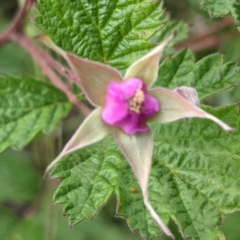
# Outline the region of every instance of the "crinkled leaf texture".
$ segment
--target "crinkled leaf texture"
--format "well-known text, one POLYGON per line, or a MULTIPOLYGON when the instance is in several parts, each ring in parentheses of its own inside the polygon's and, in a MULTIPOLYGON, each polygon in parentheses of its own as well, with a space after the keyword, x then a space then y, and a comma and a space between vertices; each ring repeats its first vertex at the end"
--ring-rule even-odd
POLYGON ((41 131, 51 132, 56 125, 70 110, 71 106, 65 94, 51 85, 34 79, 34 78, 26 76, 18 77, 9 76, 7 77, 0 77, 0 113, 1 117, 0 122, 0 152, 11 146, 13 146, 19 149, 23 147, 36 136, 35 135, 41 131))
POLYGON ((45 33, 49 35, 56 44, 66 51, 72 52, 81 57, 103 62, 121 69, 125 69, 133 62, 153 48, 155 46, 147 40, 164 24, 159 21, 160 17, 163 13, 161 1, 151 0, 113 0, 109 1, 101 0, 94 0, 90 1, 84 0, 67 0, 63 1, 49 0, 39 0, 37 5, 38 15, 35 20, 38 27, 45 33))
POLYGON ((185 86, 194 87, 197 91, 200 98, 202 100, 214 94, 220 93, 224 91, 234 87, 239 80, 240 74, 240 67, 238 67, 236 62, 228 62, 224 63, 222 54, 213 54, 206 57, 195 63, 195 58, 192 52, 188 49, 185 49, 166 59, 161 63, 158 74, 158 78, 153 87, 164 87, 168 88, 173 89, 180 86, 185 86))
MULTIPOLYGON (((149 197, 152 204, 165 223, 171 218, 176 222, 185 237, 191 237, 195 239, 207 240, 224 239, 223 235, 216 227, 220 225, 224 215, 240 209, 240 179, 239 124, 239 105, 234 105, 226 107, 212 109, 208 106, 207 111, 224 120, 237 129, 231 134, 224 132, 216 125, 210 121, 197 119, 172 123, 164 125, 155 124, 151 126, 154 134, 154 144, 153 165, 150 178, 149 189, 149 197)), ((51 176, 64 179, 54 194, 54 203, 65 203, 64 211, 69 217, 69 223, 72 225, 85 219, 93 217, 114 193, 117 198, 117 214, 125 217, 132 229, 139 230, 144 238, 151 239, 159 233, 159 229, 146 211, 142 202, 142 195, 134 176, 128 164, 111 138, 89 147, 82 149, 63 158, 53 169, 51 176)))
POLYGON ((217 17, 219 16, 223 16, 230 13, 236 20, 237 25, 240 26, 240 4, 239 0, 199 0, 200 3, 202 7, 206 9, 209 12, 210 16, 214 16, 217 17))

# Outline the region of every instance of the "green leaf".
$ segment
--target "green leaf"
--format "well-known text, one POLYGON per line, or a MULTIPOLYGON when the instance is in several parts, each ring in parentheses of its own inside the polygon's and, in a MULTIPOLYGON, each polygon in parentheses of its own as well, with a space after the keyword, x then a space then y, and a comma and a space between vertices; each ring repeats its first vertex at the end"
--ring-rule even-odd
MULTIPOLYGON (((223 233, 216 228, 226 214, 240 209, 240 159, 239 144, 240 122, 238 105, 213 109, 207 107, 207 111, 217 116, 236 128, 235 133, 227 133, 223 131, 216 125, 207 120, 196 119, 189 121, 176 122, 165 125, 152 125, 155 140, 154 161, 150 178, 149 189, 149 196, 151 203, 166 224, 171 218, 176 222, 186 237, 192 237, 192 239, 205 239, 214 240, 218 237, 223 240, 223 233)), ((64 211, 69 217, 70 224, 75 224, 85 219, 94 216, 114 193, 117 198, 117 215, 124 216, 133 229, 138 229, 145 238, 150 239, 157 235, 160 231, 145 209, 142 200, 141 192, 131 170, 111 138, 95 145, 80 150, 62 159, 53 169, 52 176, 64 179, 55 193, 54 198, 55 203, 65 203, 64 211)))
POLYGON ((69 111, 71 107, 66 96, 62 92, 51 85, 43 82, 38 81, 30 77, 24 76, 21 78, 12 77, 0 77, 0 113, 1 117, 0 124, 0 152, 11 146, 13 146, 19 149, 25 146, 28 142, 32 140, 34 136, 42 130, 48 132, 52 131, 56 125, 69 111))
POLYGON ((216 54, 210 55, 206 57, 195 63, 194 57, 192 53, 189 49, 185 49, 175 54, 170 58, 165 59, 160 66, 157 80, 154 85, 155 87, 159 87, 159 86, 168 88, 173 89, 180 86, 187 86, 196 88, 199 95, 200 99, 205 99, 213 94, 228 88, 233 87, 239 79, 240 73, 240 69, 235 62, 231 62, 223 63, 223 56, 220 54, 216 54))
POLYGON ((213 16, 215 17, 222 16, 226 15, 230 13, 236 20, 237 25, 240 26, 240 2, 237 0, 199 0, 200 4, 201 4, 202 8, 206 9, 211 17, 213 16))
POLYGON ((108 139, 98 144, 80 150, 66 157, 56 165, 52 173, 52 177, 65 178, 65 179, 60 185, 54 195, 54 203, 65 203, 64 211, 69 217, 69 224, 73 225, 87 218, 93 217, 98 211, 109 199, 115 192, 119 203, 117 215, 122 215, 128 218, 128 222, 133 229, 141 229, 142 233, 146 237, 151 237, 153 231, 155 233, 159 231, 159 229, 154 223, 147 210, 145 210, 142 200, 142 194, 137 182, 127 162, 119 151, 112 138, 108 138, 108 139), (131 191, 136 188, 137 193, 131 191), (156 229, 154 231, 150 229, 156 229))
POLYGON ((192 71, 194 66, 194 56, 190 50, 189 49, 185 49, 180 52, 175 54, 171 57, 166 59, 161 63, 158 74, 158 78, 154 85, 154 87, 164 87, 168 88, 173 89, 177 87, 185 85, 186 86, 191 86, 193 82, 193 75, 192 71))
POLYGON ((90 1, 84 0, 77 0, 73 1, 69 0, 64 1, 46 0, 40 0, 37 5, 38 15, 35 21, 37 25, 44 33, 48 34, 57 45, 63 49, 74 53, 81 57, 103 62, 121 69, 125 69, 134 61, 154 47, 154 45, 148 41, 153 35, 163 24, 159 20, 163 12, 161 2, 152 0, 128 0, 130 1, 120 0, 102 1, 94 0, 90 1))

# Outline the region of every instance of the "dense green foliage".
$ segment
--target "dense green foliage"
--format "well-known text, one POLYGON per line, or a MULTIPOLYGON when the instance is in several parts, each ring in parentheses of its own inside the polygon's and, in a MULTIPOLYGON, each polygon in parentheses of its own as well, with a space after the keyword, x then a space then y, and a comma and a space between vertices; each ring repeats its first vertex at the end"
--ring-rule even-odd
MULTIPOLYGON (((34 22, 39 29, 53 40, 56 45, 66 51, 72 52, 81 57, 105 63, 123 71, 136 60, 151 50, 157 44, 174 32, 178 33, 164 53, 165 58, 160 65, 158 78, 154 86, 172 89, 183 85, 193 87, 198 91, 203 109, 229 124, 236 130, 228 134, 208 120, 198 119, 187 119, 163 125, 151 124, 154 140, 153 164, 149 186, 149 199, 156 211, 166 224, 176 225, 183 237, 198 240, 206 240, 225 239, 223 232, 226 232, 227 240, 238 240, 240 234, 235 229, 229 230, 231 226, 238 225, 240 215, 235 215, 225 229, 221 225, 226 215, 240 210, 240 117, 239 104, 234 102, 239 101, 239 88, 235 94, 229 92, 239 83, 240 75, 239 64, 231 61, 239 58, 239 36, 221 46, 226 55, 220 53, 196 55, 188 47, 176 52, 174 46, 188 37, 191 26, 177 19, 171 20, 175 15, 164 11, 164 2, 152 0, 67 0, 63 1, 49 0, 37 0, 34 22), (205 105, 209 101, 219 106, 226 99, 233 104, 215 108, 205 105), (213 96, 214 100, 208 99, 213 96)), ((99 239, 100 234, 103 239, 139 239, 114 224, 107 222, 104 211, 111 211, 110 215, 124 218, 132 230, 138 230, 145 239, 153 239, 161 232, 144 206, 141 191, 129 165, 111 136, 101 142, 77 151, 63 158, 53 169, 51 177, 63 180, 58 186, 50 180, 45 190, 41 177, 49 160, 54 158, 59 150, 62 140, 55 146, 56 138, 63 135, 64 143, 82 119, 73 112, 64 123, 62 132, 43 138, 40 132, 52 132, 60 121, 71 111, 71 105, 66 95, 45 81, 42 72, 30 60, 30 56, 17 46, 11 44, 0 48, 0 152, 10 147, 21 149, 29 144, 25 152, 19 154, 9 150, 2 154, 0 160, 0 235, 3 240, 22 239, 26 240, 99 239), (86 220, 81 228, 68 229, 67 220, 61 217, 59 207, 50 207, 53 192, 57 187, 53 199, 53 203, 62 203, 70 225, 96 216, 103 207, 110 202, 103 212, 92 222, 86 220), (39 139, 32 141, 36 135, 40 135, 39 139)), ((200 5, 212 17, 220 17, 231 14, 240 28, 240 2, 236 0, 188 0, 196 6, 200 5)), ((82 91, 74 85, 75 93, 78 94, 82 91)), ((1 31, 6 25, 4 20, 0 24, 1 31)), ((178 4, 175 0, 173 6, 178 4)))

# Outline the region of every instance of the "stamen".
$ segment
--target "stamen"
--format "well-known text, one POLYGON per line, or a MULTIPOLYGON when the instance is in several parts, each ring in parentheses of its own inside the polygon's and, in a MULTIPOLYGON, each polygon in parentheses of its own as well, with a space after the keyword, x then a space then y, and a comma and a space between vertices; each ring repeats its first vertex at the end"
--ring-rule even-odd
POLYGON ((129 106, 130 106, 129 108, 131 111, 136 113, 139 114, 142 108, 142 103, 144 102, 145 98, 144 92, 142 90, 140 85, 136 92, 134 96, 134 97, 129 100, 129 106))

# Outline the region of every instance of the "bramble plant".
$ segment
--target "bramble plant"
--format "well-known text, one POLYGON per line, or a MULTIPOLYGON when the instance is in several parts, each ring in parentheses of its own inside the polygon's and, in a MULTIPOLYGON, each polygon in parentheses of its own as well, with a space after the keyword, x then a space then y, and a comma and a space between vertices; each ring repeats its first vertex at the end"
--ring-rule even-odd
POLYGON ((8 29, 0 35, 0 47, 12 41, 23 47, 41 68, 40 76, 45 75, 44 82, 36 79, 40 72, 31 75, 1 76, 0 91, 1 99, 0 151, 12 147, 21 149, 34 139, 40 131, 52 132, 59 122, 69 114, 73 105, 85 118, 79 127, 60 152, 55 157, 45 170, 45 177, 62 179, 53 196, 53 204, 64 204, 64 211, 71 226, 95 215, 114 194, 117 199, 116 216, 123 216, 132 230, 138 230, 144 239, 152 239, 162 233, 173 239, 177 238, 168 225, 171 219, 176 225, 183 239, 208 240, 225 239, 224 235, 219 227, 226 214, 240 210, 240 154, 239 147, 240 131, 239 96, 229 104, 215 107, 210 104, 235 88, 240 78, 240 68, 236 62, 224 61, 222 55, 218 53, 207 55, 197 62, 193 54, 210 43, 210 47, 222 44, 217 37, 208 41, 212 35, 235 22, 233 38, 240 27, 240 3, 236 0, 228 1, 226 8, 222 8, 223 0, 189 0, 193 6, 199 4, 213 17, 231 14, 233 18, 228 17, 197 39, 197 44, 188 36, 189 26, 181 21, 171 19, 167 12, 163 10, 163 2, 156 0, 107 0, 102 1, 72 0, 59 1, 53 0, 37 0, 31 22, 42 31, 36 39, 43 45, 37 45, 24 31, 26 16, 35 1, 26 0, 8 29))

